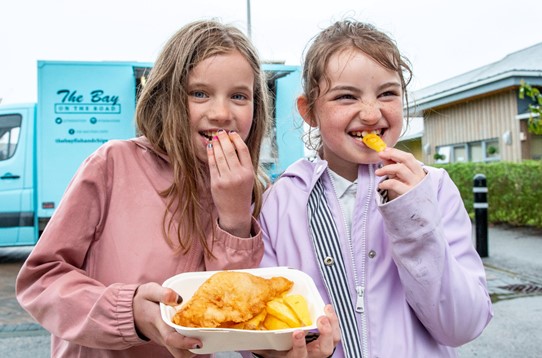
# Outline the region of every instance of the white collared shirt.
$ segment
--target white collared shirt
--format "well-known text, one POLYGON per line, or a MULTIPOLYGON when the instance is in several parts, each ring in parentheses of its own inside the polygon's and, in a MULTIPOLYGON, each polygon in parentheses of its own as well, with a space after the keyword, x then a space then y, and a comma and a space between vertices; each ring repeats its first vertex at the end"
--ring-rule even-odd
POLYGON ((347 226, 349 233, 351 229, 352 215, 354 209, 357 190, 357 179, 353 182, 339 175, 330 169, 328 168, 330 176, 332 180, 334 185, 335 193, 338 199, 342 209, 345 222, 347 226))

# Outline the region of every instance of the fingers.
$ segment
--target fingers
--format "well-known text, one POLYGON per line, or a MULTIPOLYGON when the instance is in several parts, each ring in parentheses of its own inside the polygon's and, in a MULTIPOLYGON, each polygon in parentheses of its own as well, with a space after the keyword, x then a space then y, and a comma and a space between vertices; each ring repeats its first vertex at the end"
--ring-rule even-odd
POLYGON ((198 349, 203 347, 201 341, 194 338, 187 337, 178 333, 178 332, 172 330, 164 333, 163 336, 164 345, 171 351, 172 350, 184 351, 185 355, 191 352, 186 352, 187 350, 192 349, 198 349))
POLYGON ((388 180, 382 181, 379 185, 379 189, 392 191, 399 195, 401 195, 405 193, 420 182, 424 178, 426 174, 421 165, 414 157, 411 153, 407 153, 393 148, 388 148, 384 151, 379 153, 380 157, 386 165, 374 171, 376 175, 389 178, 388 180))
POLYGON ((202 347, 202 343, 199 339, 187 337, 180 334, 171 327, 166 324, 161 318, 158 303, 162 303, 172 305, 178 304, 181 300, 178 294, 170 288, 163 287, 156 283, 147 283, 139 286, 136 291, 134 298, 134 323, 139 332, 153 341, 168 348, 175 357, 187 356, 186 350, 200 348, 202 347))
POLYGON ((251 157, 247 146, 245 142, 237 132, 229 132, 229 138, 235 149, 236 156, 241 166, 252 165, 251 157))
MULTIPOLYGON (((322 355, 326 357, 331 355, 338 341, 335 340, 335 335, 333 331, 331 323, 330 318, 326 316, 318 317, 317 325, 320 335, 315 343, 318 343, 318 348, 322 355)), ((340 339, 340 330, 339 332, 339 341, 340 339)))
POLYGON ((423 170, 420 163, 418 161, 411 153, 406 152, 393 148, 388 147, 383 151, 379 153, 379 157, 383 160, 385 165, 394 163, 399 164, 403 164, 409 170, 414 173, 421 174, 423 170))
POLYGON ((252 165, 250 154, 246 145, 246 144, 237 132, 227 132, 223 130, 219 130, 218 135, 212 139, 211 144, 208 148, 207 153, 211 170, 217 169, 215 173, 222 174, 231 171, 236 171, 241 166, 252 165))
POLYGON ((164 299, 159 302, 169 305, 174 306, 179 305, 183 302, 183 298, 177 293, 173 290, 169 288, 165 288, 165 292, 163 298, 164 299))
POLYGON ((213 144, 212 142, 209 142, 207 146, 207 155, 209 168, 210 172, 210 176, 211 178, 215 178, 219 176, 220 175, 219 171, 215 157, 214 151, 213 144))
POLYGON ((340 328, 339 321, 338 317, 331 304, 327 304, 324 309, 326 316, 329 319, 332 332, 333 336, 334 345, 336 345, 341 339, 341 333, 340 328))
POLYGON ((302 331, 295 331, 292 335, 292 341, 293 345, 291 350, 287 356, 300 358, 307 357, 308 357, 308 354, 305 339, 305 333, 302 331))
POLYGON ((148 301, 156 302, 160 302, 163 298, 163 287, 153 282, 152 283, 148 283, 140 285, 137 289, 136 296, 137 296, 148 301))
POLYGON ((246 144, 238 134, 234 132, 228 133, 222 130, 212 139, 212 147, 208 147, 207 152, 209 163, 211 190, 212 197, 217 210, 220 227, 232 235, 240 237, 249 237, 251 226, 251 213, 252 195, 255 177, 254 170, 246 144))
POLYGON ((136 295, 140 298, 149 301, 159 303, 163 303, 169 305, 177 305, 181 304, 183 300, 182 297, 173 290, 172 289, 163 287, 156 283, 148 283, 142 285, 138 287, 136 295))

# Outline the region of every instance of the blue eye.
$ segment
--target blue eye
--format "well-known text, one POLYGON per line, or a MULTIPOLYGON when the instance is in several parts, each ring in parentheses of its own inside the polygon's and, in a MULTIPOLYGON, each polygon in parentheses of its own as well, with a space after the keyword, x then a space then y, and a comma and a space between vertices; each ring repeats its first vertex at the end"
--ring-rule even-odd
POLYGON ((190 93, 190 95, 196 98, 205 98, 208 96, 202 91, 194 91, 190 93))
POLYGON ((232 99, 237 100, 246 100, 248 97, 246 95, 242 94, 236 94, 232 96, 232 99))

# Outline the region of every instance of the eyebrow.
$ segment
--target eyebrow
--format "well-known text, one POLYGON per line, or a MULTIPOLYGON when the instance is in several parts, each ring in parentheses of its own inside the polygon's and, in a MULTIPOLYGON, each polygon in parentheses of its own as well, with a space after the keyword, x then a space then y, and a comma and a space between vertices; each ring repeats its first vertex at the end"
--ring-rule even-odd
POLYGON ((402 88, 402 86, 400 82, 392 81, 384 83, 380 87, 379 85, 379 89, 382 89, 390 87, 397 87, 402 88))
MULTIPOLYGON (((339 85, 334 87, 330 88, 328 92, 341 91, 346 91, 359 92, 359 88, 355 86, 343 85, 339 85)), ((401 88, 402 87, 400 83, 395 81, 391 81, 383 84, 378 87, 378 90, 382 90, 386 88, 393 87, 397 87, 401 88)))
MULTIPOLYGON (((249 85, 244 85, 244 84, 232 86, 233 90, 238 91, 245 91, 254 92, 254 87, 252 83, 249 85)), ((188 87, 190 88, 197 87, 195 88, 201 87, 205 88, 210 87, 212 87, 212 85, 206 82, 202 81, 196 81, 192 82, 188 82, 188 87)))

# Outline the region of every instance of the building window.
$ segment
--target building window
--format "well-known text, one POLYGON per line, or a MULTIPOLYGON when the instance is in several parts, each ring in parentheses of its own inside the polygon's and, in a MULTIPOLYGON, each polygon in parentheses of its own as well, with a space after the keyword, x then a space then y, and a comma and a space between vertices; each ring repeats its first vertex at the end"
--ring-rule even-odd
POLYGON ((476 142, 478 143, 473 143, 469 145, 468 144, 469 154, 470 158, 472 162, 483 162, 484 160, 483 146, 481 142, 476 142))
POLYGON ((21 123, 21 115, 0 115, 0 161, 6 160, 12 157, 16 151, 19 139, 21 123))
POLYGON ((466 145, 462 145, 460 146, 454 146, 452 152, 452 157, 454 162, 465 162, 469 161, 469 160, 467 156, 467 149, 466 145))
POLYGON ((531 134, 530 141, 530 158, 534 160, 542 160, 542 135, 539 135, 531 134))
POLYGON ((500 159, 499 148, 499 143, 497 139, 493 139, 495 140, 491 140, 483 142, 485 150, 485 156, 486 160, 484 161, 491 161, 498 160, 500 159))
POLYGON ((438 146, 436 149, 436 153, 434 157, 437 163, 470 162, 487 162, 500 160, 498 139, 491 139, 487 140, 444 146, 438 146))

